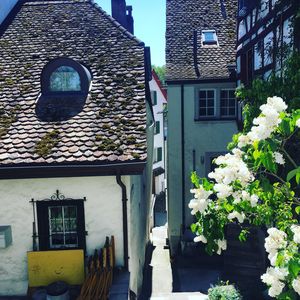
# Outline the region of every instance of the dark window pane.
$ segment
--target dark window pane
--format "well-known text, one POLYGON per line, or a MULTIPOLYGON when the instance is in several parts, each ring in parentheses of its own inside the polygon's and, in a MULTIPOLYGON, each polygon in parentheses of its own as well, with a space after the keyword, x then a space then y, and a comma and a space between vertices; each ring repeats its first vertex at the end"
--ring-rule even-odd
POLYGON ((221 115, 223 116, 227 115, 227 108, 223 108, 225 107, 221 108, 221 115))
POLYGON ((69 232, 70 231, 76 231, 77 229, 77 220, 75 219, 66 219, 64 223, 65 227, 65 231, 69 232))
POLYGON ((214 108, 208 108, 207 111, 208 111, 207 115, 212 116, 214 115, 214 108))
POLYGON ((200 108, 199 113, 200 116, 206 116, 206 108, 200 108))
POLYGON ((63 232, 63 223, 62 219, 52 219, 51 222, 51 231, 54 232, 63 232))
POLYGON ((221 99, 221 107, 226 107, 227 105, 227 99, 221 99))
POLYGON ((55 246, 64 245, 64 238, 63 234, 52 234, 51 239, 52 245, 55 246))
POLYGON ((76 245, 78 244, 78 240, 77 235, 76 233, 69 233, 71 234, 66 234, 65 239, 66 246, 67 245, 76 245))
POLYGON ((200 100, 199 102, 199 106, 203 108, 204 107, 206 107, 206 100, 200 100))
POLYGON ((208 99, 208 107, 214 107, 214 99, 208 99))
POLYGON ((202 99, 204 98, 205 100, 206 96, 206 91, 199 91, 199 98, 203 98, 202 99))
POLYGON ((77 210, 75 206, 65 206, 64 209, 64 217, 67 218, 76 218, 77 216, 77 210))
POLYGON ((229 98, 235 98, 235 91, 234 90, 230 90, 229 93, 229 98))
POLYGON ((235 108, 229 108, 229 115, 230 115, 234 116, 235 114, 235 108))
POLYGON ((208 91, 207 92, 207 97, 210 98, 214 98, 214 91, 210 91, 212 90, 208 91))
POLYGON ((49 208, 50 212, 50 215, 51 219, 58 218, 62 218, 62 207, 60 206, 56 206, 58 207, 51 207, 49 208))
POLYGON ((236 100, 234 99, 229 99, 229 106, 234 107, 236 106, 236 100))
POLYGON ((227 91, 226 90, 222 90, 221 93, 221 98, 227 98, 227 91))

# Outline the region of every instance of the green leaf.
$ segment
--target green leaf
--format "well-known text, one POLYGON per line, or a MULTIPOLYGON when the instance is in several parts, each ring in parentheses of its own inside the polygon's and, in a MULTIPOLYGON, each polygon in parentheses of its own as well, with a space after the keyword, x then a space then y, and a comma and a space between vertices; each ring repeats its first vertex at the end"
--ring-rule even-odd
POLYGON ((265 152, 267 153, 262 153, 261 158, 261 160, 265 168, 270 171, 274 173, 276 173, 277 169, 277 167, 273 160, 273 156, 271 152, 265 152))
POLYGON ((262 153, 258 150, 255 150, 253 153, 253 157, 256 161, 259 157, 260 159, 261 154, 262 153))
POLYGON ((198 227, 198 225, 194 223, 192 224, 190 225, 192 226, 190 226, 193 233, 195 233, 197 231, 198 227))
POLYGON ((300 264, 298 260, 294 259, 293 259, 289 261, 289 273, 294 277, 292 278, 296 278, 298 275, 300 271, 300 264))
POLYGON ((192 172, 191 177, 191 182, 197 187, 195 188, 199 188, 200 186, 199 182, 199 178, 196 173, 197 172, 192 172))
POLYGON ((298 214, 299 216, 300 212, 300 206, 297 206, 295 209, 296 214, 298 214))
POLYGON ((300 167, 297 168, 289 172, 287 176, 287 180, 288 182, 293 178, 296 176, 296 180, 297 184, 299 184, 300 178, 300 167))
POLYGON ((286 118, 284 118, 280 124, 279 127, 284 135, 288 136, 290 135, 292 131, 292 127, 290 121, 290 119, 286 118))
POLYGON ((279 295, 278 300, 295 300, 297 299, 297 295, 296 294, 293 290, 289 290, 289 291, 282 293, 279 295))

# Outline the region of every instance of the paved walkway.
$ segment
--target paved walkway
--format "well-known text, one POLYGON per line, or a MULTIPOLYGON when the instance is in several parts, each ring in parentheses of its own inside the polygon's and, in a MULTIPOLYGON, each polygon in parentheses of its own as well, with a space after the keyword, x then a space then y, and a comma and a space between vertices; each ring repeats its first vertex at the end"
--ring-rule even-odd
POLYGON ((172 270, 170 262, 169 249, 165 249, 165 244, 167 236, 167 225, 162 226, 153 228, 152 233, 152 243, 155 248, 153 252, 150 266, 152 267, 152 291, 151 300, 208 300, 207 296, 200 293, 201 292, 179 293, 173 293, 173 279, 172 270))

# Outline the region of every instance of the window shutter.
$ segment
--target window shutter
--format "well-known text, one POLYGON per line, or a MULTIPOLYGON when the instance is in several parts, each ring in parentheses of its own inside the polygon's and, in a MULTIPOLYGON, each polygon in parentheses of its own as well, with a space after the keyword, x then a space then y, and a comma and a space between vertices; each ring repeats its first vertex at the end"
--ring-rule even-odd
POLYGON ((159 134, 160 132, 160 123, 161 122, 157 121, 155 123, 155 134, 159 134))
POLYGON ((41 251, 50 249, 49 248, 49 226, 48 207, 48 203, 45 201, 39 201, 38 203, 37 201, 38 230, 39 246, 39 250, 41 251))
POLYGON ((158 148, 157 149, 157 161, 162 161, 162 148, 160 147, 158 148))
POLYGON ((84 202, 82 201, 77 200, 76 202, 77 208, 77 212, 78 216, 77 221, 77 226, 78 242, 78 246, 81 250, 82 249, 86 250, 86 245, 85 226, 85 221, 84 206, 84 202))
POLYGON ((155 91, 151 91, 151 95, 152 103, 153 107, 155 105, 157 105, 157 92, 155 91))

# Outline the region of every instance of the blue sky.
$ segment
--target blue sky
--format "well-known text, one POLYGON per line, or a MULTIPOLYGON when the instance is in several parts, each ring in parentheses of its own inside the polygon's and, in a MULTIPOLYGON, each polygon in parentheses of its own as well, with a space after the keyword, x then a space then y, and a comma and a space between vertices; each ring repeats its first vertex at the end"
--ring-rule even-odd
MULTIPOLYGON (((125 4, 133 6, 133 15, 135 23, 134 30, 135 28, 135 35, 147 45, 151 47, 151 56, 152 64, 156 65, 161 66, 165 64, 165 28, 166 24, 165 15, 165 9, 166 7, 165 0, 127 0, 125 4)), ((111 14, 111 0, 95 0, 107 13, 111 14)))

